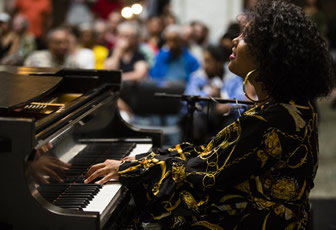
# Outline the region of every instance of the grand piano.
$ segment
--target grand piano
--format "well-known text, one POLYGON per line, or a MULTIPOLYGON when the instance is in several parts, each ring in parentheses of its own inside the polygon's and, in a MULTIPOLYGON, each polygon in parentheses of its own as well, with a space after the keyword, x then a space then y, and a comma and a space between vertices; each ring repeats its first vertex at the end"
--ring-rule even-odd
POLYGON ((102 162, 107 159, 120 159, 128 155, 134 155, 150 151, 161 146, 162 132, 155 130, 145 130, 137 128, 124 121, 121 117, 117 106, 121 85, 121 71, 93 70, 83 70, 48 68, 10 67, 0 66, 0 171, 2 185, 0 195, 0 229, 11 229, 76 230, 121 229, 124 223, 120 220, 125 218, 125 211, 129 198, 129 193, 126 188, 116 181, 111 181, 103 185, 91 184, 83 184, 83 178, 90 165, 102 162), (66 169, 62 168, 61 162, 71 165, 66 169), (52 145, 46 152, 40 150, 52 145))

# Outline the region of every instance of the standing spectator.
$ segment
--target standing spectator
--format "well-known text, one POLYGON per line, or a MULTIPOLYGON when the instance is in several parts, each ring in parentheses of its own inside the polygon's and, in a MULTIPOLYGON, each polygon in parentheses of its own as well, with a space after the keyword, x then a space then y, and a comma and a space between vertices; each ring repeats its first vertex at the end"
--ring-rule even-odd
POLYGON ((156 81, 160 84, 162 83, 171 81, 185 83, 189 80, 191 73, 195 71, 199 68, 199 63, 196 59, 188 50, 184 45, 182 37, 182 30, 180 26, 174 24, 167 27, 164 32, 164 36, 166 40, 166 45, 160 51, 157 57, 154 65, 150 72, 152 79, 156 81))
POLYGON ((37 48, 40 49, 45 47, 46 42, 44 37, 50 28, 52 21, 51 12, 52 14, 52 6, 50 0, 17 0, 15 6, 15 12, 16 12, 25 16, 29 22, 29 32, 34 35, 37 43, 37 48))
POLYGON ((12 23, 12 30, 13 38, 11 47, 8 54, 1 60, 1 64, 16 65, 22 65, 27 56, 34 50, 35 50, 35 40, 33 36, 28 32, 28 22, 26 18, 22 15, 16 15, 13 20, 12 23))
POLYGON ((57 28, 50 31, 47 36, 48 44, 47 42, 48 48, 47 50, 34 51, 25 61, 24 64, 25 66, 40 67, 59 67, 78 68, 78 65, 71 60, 68 55, 69 49, 69 34, 67 30, 63 28, 57 28))

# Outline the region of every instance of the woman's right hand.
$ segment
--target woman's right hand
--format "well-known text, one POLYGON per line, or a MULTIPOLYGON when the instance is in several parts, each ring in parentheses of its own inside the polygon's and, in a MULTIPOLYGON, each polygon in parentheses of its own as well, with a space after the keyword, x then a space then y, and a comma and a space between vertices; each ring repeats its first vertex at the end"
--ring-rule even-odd
POLYGON ((99 184, 104 184, 110 180, 113 179, 118 179, 118 171, 121 161, 113 160, 106 160, 102 163, 100 163, 91 166, 85 177, 86 178, 84 182, 86 184, 99 177, 103 177, 102 179, 94 183, 99 184))
POLYGON ((132 161, 136 160, 135 156, 127 156, 121 159, 123 161, 132 161))

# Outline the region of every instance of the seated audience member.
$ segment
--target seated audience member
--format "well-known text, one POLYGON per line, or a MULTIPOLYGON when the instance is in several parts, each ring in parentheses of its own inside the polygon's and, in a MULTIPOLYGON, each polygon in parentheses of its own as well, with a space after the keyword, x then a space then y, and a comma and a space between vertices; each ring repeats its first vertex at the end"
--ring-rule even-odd
POLYGON ((23 15, 17 14, 14 18, 12 22, 12 30, 14 37, 12 41, 12 45, 8 53, 7 54, 1 61, 2 64, 15 65, 22 65, 24 61, 31 52, 35 50, 36 47, 35 42, 34 36, 29 33, 28 30, 28 21, 23 15))
POLYGON ((95 45, 100 45, 106 47, 108 46, 108 43, 106 39, 107 29, 107 23, 105 21, 101 20, 96 20, 93 25, 94 37, 94 41, 95 45))
MULTIPOLYGON (((221 47, 209 45, 211 46, 206 47, 203 53, 203 68, 200 69, 193 74, 186 88, 185 94, 192 95, 198 95, 202 97, 219 97, 225 99, 233 99, 242 100, 246 99, 243 90, 243 80, 226 69, 227 65, 226 61, 227 58, 221 47)), ((199 104, 203 105, 200 111, 196 111, 194 115, 194 142, 199 143, 203 143, 204 141, 217 133, 221 127, 225 126, 235 121, 243 110, 238 112, 234 111, 231 103, 210 103, 200 102, 199 104)))
POLYGON ((148 73, 148 65, 144 56, 139 49, 139 45, 140 33, 138 24, 134 22, 127 21, 121 23, 118 27, 118 38, 116 44, 114 48, 111 52, 111 56, 105 61, 105 69, 112 69, 116 70, 119 69, 123 71, 122 80, 127 81, 142 81, 147 77, 148 73))
POLYGON ((117 40, 117 30, 118 26, 123 20, 122 15, 121 17, 120 11, 114 11, 110 13, 107 20, 106 21, 106 30, 105 39, 107 43, 107 47, 109 50, 114 48, 115 44, 117 40))
POLYGON ((100 34, 104 33, 104 26, 102 25, 103 21, 98 21, 93 25, 90 23, 85 23, 80 25, 79 28, 79 43, 81 47, 85 48, 90 49, 93 51, 95 58, 95 69, 104 69, 104 63, 107 57, 109 52, 106 46, 105 41, 106 40, 99 39, 103 36, 100 34))
MULTIPOLYGON (((205 48, 203 55, 202 68, 201 68, 192 74, 190 79, 186 86, 185 94, 189 95, 193 95, 203 97, 220 97, 220 91, 223 86, 224 75, 225 71, 224 68, 224 64, 226 59, 220 47, 211 45, 205 48)), ((209 133, 215 134, 212 132, 218 132, 216 124, 221 117, 214 113, 213 105, 211 102, 211 106, 206 102, 199 102, 198 105, 202 105, 200 109, 194 112, 194 122, 193 126, 194 128, 193 139, 195 143, 203 143, 208 136, 208 132, 209 133)), ((188 122, 187 120, 184 122, 188 122)))
POLYGON ((69 30, 69 56, 72 61, 79 67, 77 68, 88 69, 95 69, 95 63, 96 65, 94 52, 90 49, 82 47, 80 45, 78 42, 79 37, 79 33, 76 27, 75 27, 69 30))
POLYGON ((154 17, 151 17, 147 20, 146 25, 148 35, 146 41, 146 43, 151 49, 154 54, 157 55, 159 51, 162 47, 164 44, 164 40, 162 37, 163 27, 163 23, 161 18, 157 16, 152 16, 154 17))
POLYGON ((273 230, 296 229, 309 229, 311 217, 309 197, 317 171, 319 150, 318 145, 318 135, 317 114, 311 102, 316 98, 327 96, 330 92, 333 81, 330 57, 325 40, 320 35, 314 23, 308 19, 302 9, 285 1, 278 0, 270 1, 257 1, 256 7, 247 13, 247 23, 239 37, 235 38, 229 68, 232 72, 252 83, 258 96, 255 106, 246 112, 235 122, 225 127, 204 145, 198 146, 186 142, 164 150, 156 150, 121 160, 110 160, 91 166, 86 175, 85 183, 89 183, 98 177, 97 184, 104 184, 112 179, 117 180, 131 190, 141 222, 156 225, 157 229, 266 229, 273 230))
MULTIPOLYGON (((151 79, 160 87, 175 87, 179 88, 184 87, 189 80, 191 74, 199 68, 199 64, 195 57, 188 51, 184 44, 182 37, 182 28, 175 24, 173 24, 166 27, 163 35, 166 42, 165 46, 162 47, 155 59, 154 65, 150 71, 151 79)), ((163 139, 164 145, 170 146, 179 143, 181 140, 181 133, 179 125, 181 118, 181 114, 155 115, 154 115, 145 120, 145 122, 151 126, 161 127, 164 131, 164 137, 163 139), (172 127, 173 128, 168 131, 168 127, 172 127)), ((138 119, 137 123, 142 121, 138 119)))
POLYGON ((19 14, 24 15, 27 19, 29 23, 29 32, 34 36, 36 43, 37 49, 45 49, 47 45, 48 41, 46 41, 46 36, 51 28, 53 21, 52 23, 53 17, 52 19, 53 4, 51 0, 16 0, 14 8, 14 14, 19 14))
POLYGON ((227 57, 227 61, 229 61, 229 55, 231 54, 233 45, 232 42, 232 40, 238 36, 239 36, 240 32, 240 27, 239 23, 231 23, 228 27, 226 31, 220 39, 219 42, 219 44, 223 49, 226 54, 225 54, 227 57))
POLYGON ((160 84, 164 84, 166 82, 180 82, 186 84, 189 80, 191 74, 199 68, 199 63, 196 59, 188 50, 184 45, 182 37, 182 28, 178 25, 175 24, 167 26, 164 32, 164 37, 166 41, 166 45, 162 48, 160 50, 156 58, 154 65, 150 71, 151 78, 156 81, 160 84))
MULTIPOLYGON (((118 24, 118 31, 116 43, 112 51, 110 57, 106 59, 105 64, 105 69, 119 70, 123 70, 122 79, 126 85, 127 84, 128 86, 143 80, 147 78, 149 68, 144 55, 140 50, 139 46, 140 38, 140 30, 139 25, 135 22, 130 21, 126 21, 118 24)), ((126 102, 122 91, 121 95, 122 94, 118 101, 118 106, 124 119, 128 121, 132 120, 133 113, 132 109, 126 102)))
POLYGON ((33 52, 32 54, 28 56, 24 63, 25 66, 40 67, 61 67, 74 68, 78 68, 78 66, 69 56, 69 32, 64 28, 57 28, 50 31, 47 36, 47 41, 48 50, 42 50, 33 52))
MULTIPOLYGON (((229 58, 232 52, 233 44, 233 39, 239 36, 240 32, 240 23, 231 23, 222 37, 220 38, 219 43, 225 56, 225 62, 224 66, 225 70, 225 74, 224 79, 225 79, 225 83, 221 89, 220 96, 221 98, 228 99, 246 100, 246 98, 243 89, 243 79, 230 71, 228 68, 228 65, 230 60, 229 58)), ((230 103, 225 103, 221 104, 215 104, 215 110, 217 114, 226 116, 225 123, 221 125, 227 125, 231 123, 237 119, 240 115, 248 106, 242 105, 238 106, 242 108, 235 108, 236 106, 230 103)), ((254 98, 255 94, 252 84, 247 83, 246 88, 250 96, 254 98)))
MULTIPOLYGON (((247 100, 243 90, 243 79, 236 75, 230 72, 230 74, 225 74, 226 80, 222 87, 220 91, 220 98, 226 99, 247 100)), ((219 116, 223 116, 226 118, 221 121, 225 122, 221 125, 227 125, 235 121, 249 106, 240 104, 228 103, 219 103, 215 105, 215 111, 219 116)), ((252 98, 256 99, 255 91, 253 87, 250 83, 246 83, 246 90, 248 94, 252 98)))
POLYGON ((6 13, 1 12, 0 15, 0 60, 8 55, 9 55, 11 48, 12 48, 15 36, 13 32, 11 30, 10 20, 10 16, 6 13))
POLYGON ((190 80, 186 86, 186 90, 185 93, 191 95, 198 95, 202 97, 212 96, 213 97, 218 97, 223 84, 224 74, 225 72, 224 67, 225 57, 223 53, 220 48, 216 46, 211 45, 206 47, 203 53, 203 63, 202 67, 192 74, 190 80))
POLYGON ((191 31, 191 40, 189 44, 189 48, 191 53, 201 62, 203 59, 203 49, 207 46, 208 42, 208 38, 209 30, 207 26, 203 23, 199 21, 194 21, 190 23, 191 31))

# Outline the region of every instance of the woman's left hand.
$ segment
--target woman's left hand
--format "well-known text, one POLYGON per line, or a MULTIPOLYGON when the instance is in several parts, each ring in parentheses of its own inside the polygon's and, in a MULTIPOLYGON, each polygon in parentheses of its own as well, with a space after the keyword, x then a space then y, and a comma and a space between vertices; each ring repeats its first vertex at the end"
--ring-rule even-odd
POLYGON ((87 184, 98 177, 103 177, 102 179, 94 183, 99 184, 103 184, 107 182, 112 179, 118 179, 118 171, 120 164, 121 161, 113 160, 106 160, 102 163, 96 164, 97 165, 92 165, 89 170, 85 176, 85 181, 83 182, 87 184))

